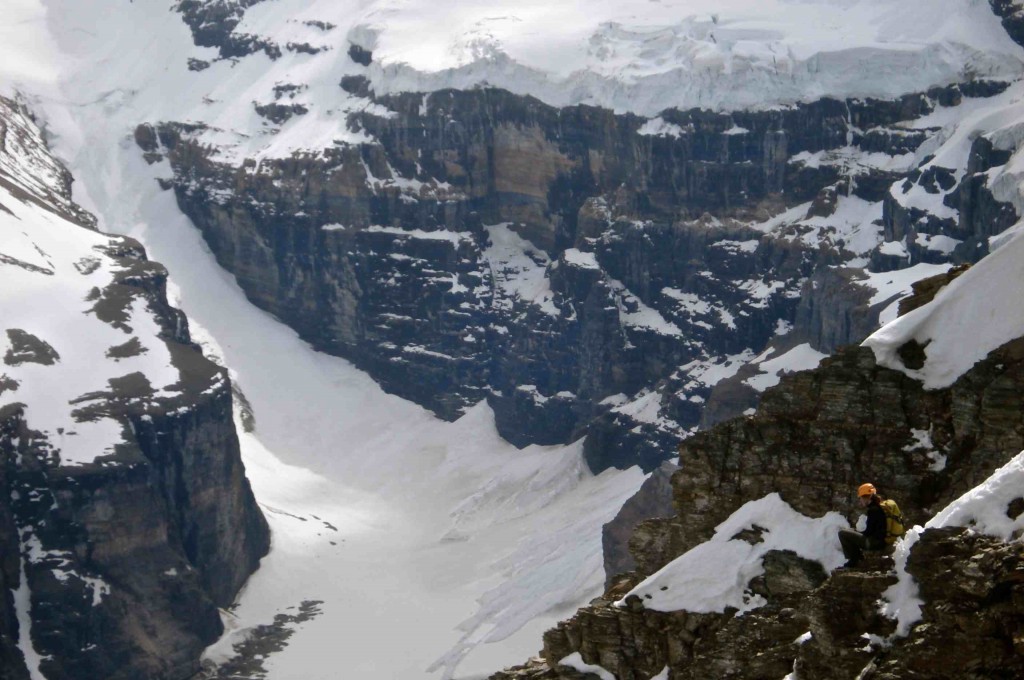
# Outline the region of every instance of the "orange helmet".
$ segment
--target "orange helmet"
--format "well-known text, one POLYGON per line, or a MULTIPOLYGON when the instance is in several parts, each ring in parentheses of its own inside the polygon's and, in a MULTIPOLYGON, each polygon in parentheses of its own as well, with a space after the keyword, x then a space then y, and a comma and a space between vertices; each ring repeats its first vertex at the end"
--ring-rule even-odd
POLYGON ((871 496, 876 495, 877 491, 874 485, 870 483, 864 483, 858 487, 858 496, 861 497, 867 496, 871 496))

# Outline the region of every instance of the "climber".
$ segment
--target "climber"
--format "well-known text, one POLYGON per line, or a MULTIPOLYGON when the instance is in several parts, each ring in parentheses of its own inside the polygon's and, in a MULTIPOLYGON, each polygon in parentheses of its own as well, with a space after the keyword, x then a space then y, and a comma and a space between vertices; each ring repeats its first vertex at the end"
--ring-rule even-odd
MULTIPOLYGON (((866 508, 866 529, 862 532, 843 528, 839 532, 839 538, 846 561, 843 568, 853 568, 857 566, 862 558, 864 550, 883 550, 888 542, 888 520, 886 511, 882 505, 883 501, 874 485, 870 483, 864 483, 858 487, 858 498, 861 506, 866 508)), ((902 524, 899 531, 902 536, 902 524)))

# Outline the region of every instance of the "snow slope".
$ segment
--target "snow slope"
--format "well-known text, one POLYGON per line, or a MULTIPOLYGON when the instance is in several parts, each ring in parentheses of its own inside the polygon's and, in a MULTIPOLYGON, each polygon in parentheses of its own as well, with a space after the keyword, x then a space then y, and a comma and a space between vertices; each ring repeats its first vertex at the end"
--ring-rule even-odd
POLYGON ((1024 306, 1016 292, 1024 281, 1024 240, 1019 233, 979 264, 969 270, 940 291, 932 302, 901 317, 883 327, 868 338, 863 344, 873 349, 879 363, 921 380, 927 388, 937 389, 950 386, 977 362, 1008 341, 1024 336, 1024 306), (917 370, 906 368, 899 356, 898 349, 912 339, 925 346, 926 357, 923 367, 917 370))
POLYGON ((773 550, 789 550, 806 559, 819 562, 825 570, 832 571, 844 561, 836 537, 839 529, 848 527, 847 519, 832 511, 820 519, 809 518, 792 509, 776 492, 758 500, 746 503, 716 528, 714 536, 674 560, 639 584, 615 605, 625 607, 625 599, 630 595, 641 597, 645 608, 658 611, 723 612, 729 606, 745 612, 765 604, 763 598, 747 591, 748 582, 763 572, 763 556, 773 550), (762 540, 754 543, 737 536, 744 531, 755 531, 762 540))
MULTIPOLYGON (((423 2, 375 3, 353 14, 338 3, 322 2, 310 10, 321 14, 329 3, 335 11, 326 17, 342 26, 351 21, 347 38, 373 51, 379 66, 371 70, 373 82, 388 90, 430 91, 444 87, 467 88, 482 82, 535 96, 557 105, 587 103, 652 115, 669 106, 732 109, 777 105, 819 96, 895 96, 960 77, 968 62, 984 74, 1010 73, 1021 52, 1000 30, 986 2, 933 2, 866 0, 839 3, 827 0, 663 0, 655 2, 491 2, 464 0, 445 13, 423 2)), ((247 17, 244 27, 261 27, 255 17, 280 11, 266 4, 247 17)))
MULTIPOLYGON (((993 252, 985 258, 983 266, 976 266, 939 292, 931 303, 891 322, 869 337, 864 344, 874 350, 879 363, 920 379, 929 388, 947 387, 979 360, 1001 345, 1024 334, 1024 306, 1013 292, 1024 282, 1024 269, 1021 264, 1024 251, 1020 223, 988 239, 993 252), (912 339, 927 345, 925 365, 919 371, 906 368, 897 354, 898 348, 912 339)), ((952 109, 941 109, 915 122, 917 126, 945 125, 937 139, 918 150, 918 154, 930 154, 922 172, 935 166, 950 169, 958 180, 964 176, 971 146, 978 137, 985 136, 995 149, 1012 152, 1008 163, 988 170, 988 185, 996 199, 1013 205, 1018 214, 1024 214, 1024 150, 1019 149, 1024 136, 1024 83, 1017 82, 1002 94, 987 100, 976 100, 966 103, 957 120, 952 109)), ((944 194, 929 194, 917 185, 908 195, 893 191, 895 199, 907 205, 917 205, 938 215, 949 209, 942 204, 944 194)), ((885 275, 872 276, 881 284, 885 275)))
POLYGON ((919 597, 915 580, 906 570, 907 561, 913 547, 926 529, 956 526, 969 526, 971 531, 995 537, 1007 542, 1020 541, 1024 530, 1024 514, 1011 518, 1008 511, 1010 503, 1019 498, 1024 484, 1024 451, 993 473, 989 478, 951 503, 923 526, 917 526, 907 532, 906 536, 896 544, 895 554, 898 582, 886 590, 882 612, 898 622, 897 635, 906 635, 920 619, 922 602, 919 597))
POLYGON ((768 352, 754 359, 750 363, 757 366, 760 372, 756 375, 746 379, 744 382, 759 392, 776 385, 781 381, 781 376, 785 373, 813 369, 828 355, 815 351, 808 343, 803 343, 779 355, 769 359, 764 357, 768 352))
POLYGON ((84 416, 90 406, 110 397, 115 382, 137 372, 148 378, 151 388, 147 397, 139 397, 154 404, 182 395, 183 381, 144 296, 126 302, 124 319, 114 321, 104 312, 101 294, 132 266, 111 255, 110 251, 122 245, 123 239, 104 235, 69 221, 67 217, 47 207, 61 191, 61 170, 38 143, 38 131, 24 113, 11 110, 0 100, 0 109, 8 122, 0 154, 0 305, 0 381, 8 384, 0 393, 0 406, 22 403, 27 421, 53 443, 61 465, 83 465, 115 452, 115 446, 125 441, 122 422, 109 415, 84 416))
MULTIPOLYGON (((170 296, 189 313, 194 337, 227 367, 246 400, 238 402, 238 424, 254 423, 250 432, 241 432, 243 454, 254 491, 273 529, 273 547, 228 620, 229 636, 209 654, 222 660, 248 631, 309 600, 320 600, 320 615, 297 626, 285 649, 264 662, 270 678, 337 678, 340 674, 371 679, 430 677, 432 666, 445 677, 490 671, 534 654, 541 631, 599 592, 604 584, 599 529, 642 482, 638 469, 593 477, 586 469, 579 445, 518 450, 497 437, 491 412, 482 404, 456 423, 446 424, 414 405, 382 392, 372 380, 342 360, 314 352, 289 329, 250 305, 231 277, 216 265, 200 236, 155 179, 170 168, 144 164, 130 136, 139 119, 177 117, 189 95, 166 97, 175 80, 161 55, 183 55, 193 48, 186 27, 158 1, 119 5, 125 21, 96 22, 97 3, 25 3, 17 5, 20 31, 37 32, 36 67, 26 61, 12 76, 5 55, 9 43, 0 43, 0 69, 44 118, 55 147, 77 177, 76 198, 99 216, 101 229, 134 235, 171 271, 170 296)), ((80 230, 94 240, 109 238, 80 230)))
POLYGON ((169 267, 179 287, 179 299, 208 351, 221 358, 254 411, 255 431, 242 434, 242 449, 250 480, 274 532, 272 551, 244 591, 232 628, 268 623, 275 614, 306 600, 322 600, 323 616, 302 625, 286 649, 266 662, 271 678, 337 678, 339 657, 355 677, 382 678, 424 678, 435 661, 449 675, 464 660, 459 672, 492 670, 533 653, 540 632, 560 617, 554 605, 575 606, 602 588, 600 527, 643 480, 638 470, 591 477, 583 464, 579 446, 517 449, 498 438, 490 411, 482 404, 452 425, 435 419, 429 412, 384 392, 368 377, 340 359, 313 352, 294 332, 252 307, 230 277, 216 265, 195 229, 175 209, 172 195, 155 192, 146 167, 128 154, 118 160, 143 179, 129 189, 140 192, 139 213, 124 214, 116 201, 107 208, 169 267), (402 654, 394 653, 395 640, 401 640, 402 654))
MULTIPOLYGON (((384 108, 338 87, 344 75, 367 76, 377 94, 491 86, 534 96, 553 105, 591 104, 653 117, 668 107, 731 109, 772 107, 822 97, 894 97, 971 77, 1015 78, 1024 63, 1024 51, 1009 38, 985 0, 656 0, 565 2, 466 0, 446 3, 444 12, 425 0, 279 0, 260 2, 247 9, 236 30, 281 46, 283 56, 273 61, 263 51, 240 59, 218 60, 216 49, 195 47, 182 33, 182 20, 166 0, 149 0, 117 5, 115 17, 104 0, 50 0, 61 49, 74 58, 87 36, 61 33, 62 28, 101 15, 110 17, 103 29, 110 39, 95 63, 117 65, 120 80, 141 92, 154 77, 173 95, 146 118, 204 123, 211 128, 203 138, 237 161, 247 156, 286 156, 298 149, 314 150, 366 140, 365 133, 348 130, 345 113, 369 108, 387 116, 384 108), (254 105, 277 101, 277 85, 298 85, 286 101, 309 109, 279 126, 257 115, 254 105), (373 51, 373 61, 365 68, 347 55, 351 43, 373 51), (188 71, 188 58, 211 62, 206 70, 188 71), (126 60, 123 54, 146 52, 145 60, 126 60), (315 54, 284 47, 307 44, 315 54)), ((56 79, 56 66, 23 57, 53 42, 48 36, 31 43, 22 27, 33 20, 30 8, 42 0, 15 0, 1 35, 15 54, 0 67, 0 77, 14 83, 56 79)), ((93 91, 115 105, 124 94, 103 74, 107 88, 93 91)))

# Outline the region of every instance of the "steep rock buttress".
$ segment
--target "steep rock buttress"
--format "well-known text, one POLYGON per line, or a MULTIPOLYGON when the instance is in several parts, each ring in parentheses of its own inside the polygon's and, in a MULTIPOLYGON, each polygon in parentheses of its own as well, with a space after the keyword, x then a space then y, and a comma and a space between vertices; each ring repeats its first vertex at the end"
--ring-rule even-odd
POLYGON ((186 318, 166 302, 166 269, 148 260, 137 241, 96 232, 91 217, 71 201, 70 176, 47 151, 38 128, 20 104, 0 97, 0 276, 6 291, 0 306, 0 657, 0 677, 21 680, 38 670, 50 679, 91 677, 185 679, 197 672, 200 652, 223 630, 217 608, 228 606, 269 547, 269 531, 245 477, 232 417, 232 392, 226 371, 203 356, 190 338, 186 318))

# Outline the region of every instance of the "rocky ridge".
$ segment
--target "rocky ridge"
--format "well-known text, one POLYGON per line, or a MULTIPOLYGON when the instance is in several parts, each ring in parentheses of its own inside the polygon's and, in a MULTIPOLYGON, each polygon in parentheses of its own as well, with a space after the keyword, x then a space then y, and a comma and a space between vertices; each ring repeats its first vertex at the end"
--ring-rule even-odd
MULTIPOLYGON (((541 657, 524 666, 495 674, 492 678, 579 678, 606 672, 617 678, 782 677, 792 672, 800 678, 1015 677, 1024 665, 1018 638, 1024 622, 1021 543, 982 536, 958 526, 926 529, 909 552, 906 569, 917 581, 923 602, 922 621, 905 637, 893 637, 897 623, 878 612, 877 604, 896 581, 885 562, 873 558, 866 570, 826 574, 821 565, 785 551, 769 551, 762 560, 763 574, 746 585, 749 595, 764 597, 764 605, 745 612, 665 612, 646 609, 642 598, 626 594, 643 579, 709 538, 716 527, 744 504, 774 492, 800 513, 814 518, 847 505, 848 491, 863 479, 887 480, 883 492, 897 499, 910 523, 923 522, 963 493, 980 484, 1024 446, 1024 423, 1020 419, 1024 340, 1015 340, 997 350, 945 390, 924 391, 919 383, 896 371, 876 366, 872 349, 846 348, 814 370, 784 377, 780 385, 767 391, 755 416, 725 422, 682 442, 678 470, 672 477, 673 515, 640 523, 630 540, 636 571, 611 578, 609 592, 545 635, 541 657)), ((1002 509, 1011 521, 1020 518, 1024 499, 1017 498, 1002 509)), ((757 525, 732 540, 760 542, 757 525)), ((920 304, 934 295, 935 286, 923 285, 920 304)))
POLYGON ((40 133, 20 104, 0 97, 0 219, 5 220, 0 275, 9 294, 3 301, 4 336, 0 337, 0 584, 0 677, 18 680, 43 673, 49 678, 189 678, 199 669, 199 653, 223 631, 217 607, 227 607, 269 546, 268 529, 245 478, 232 417, 232 393, 226 370, 209 361, 191 340, 185 316, 167 303, 165 268, 148 260, 137 241, 95 232, 92 218, 71 201, 70 176, 46 149, 40 133), (45 299, 61 308, 38 315, 45 299), (111 338, 111 347, 94 345, 111 338))

